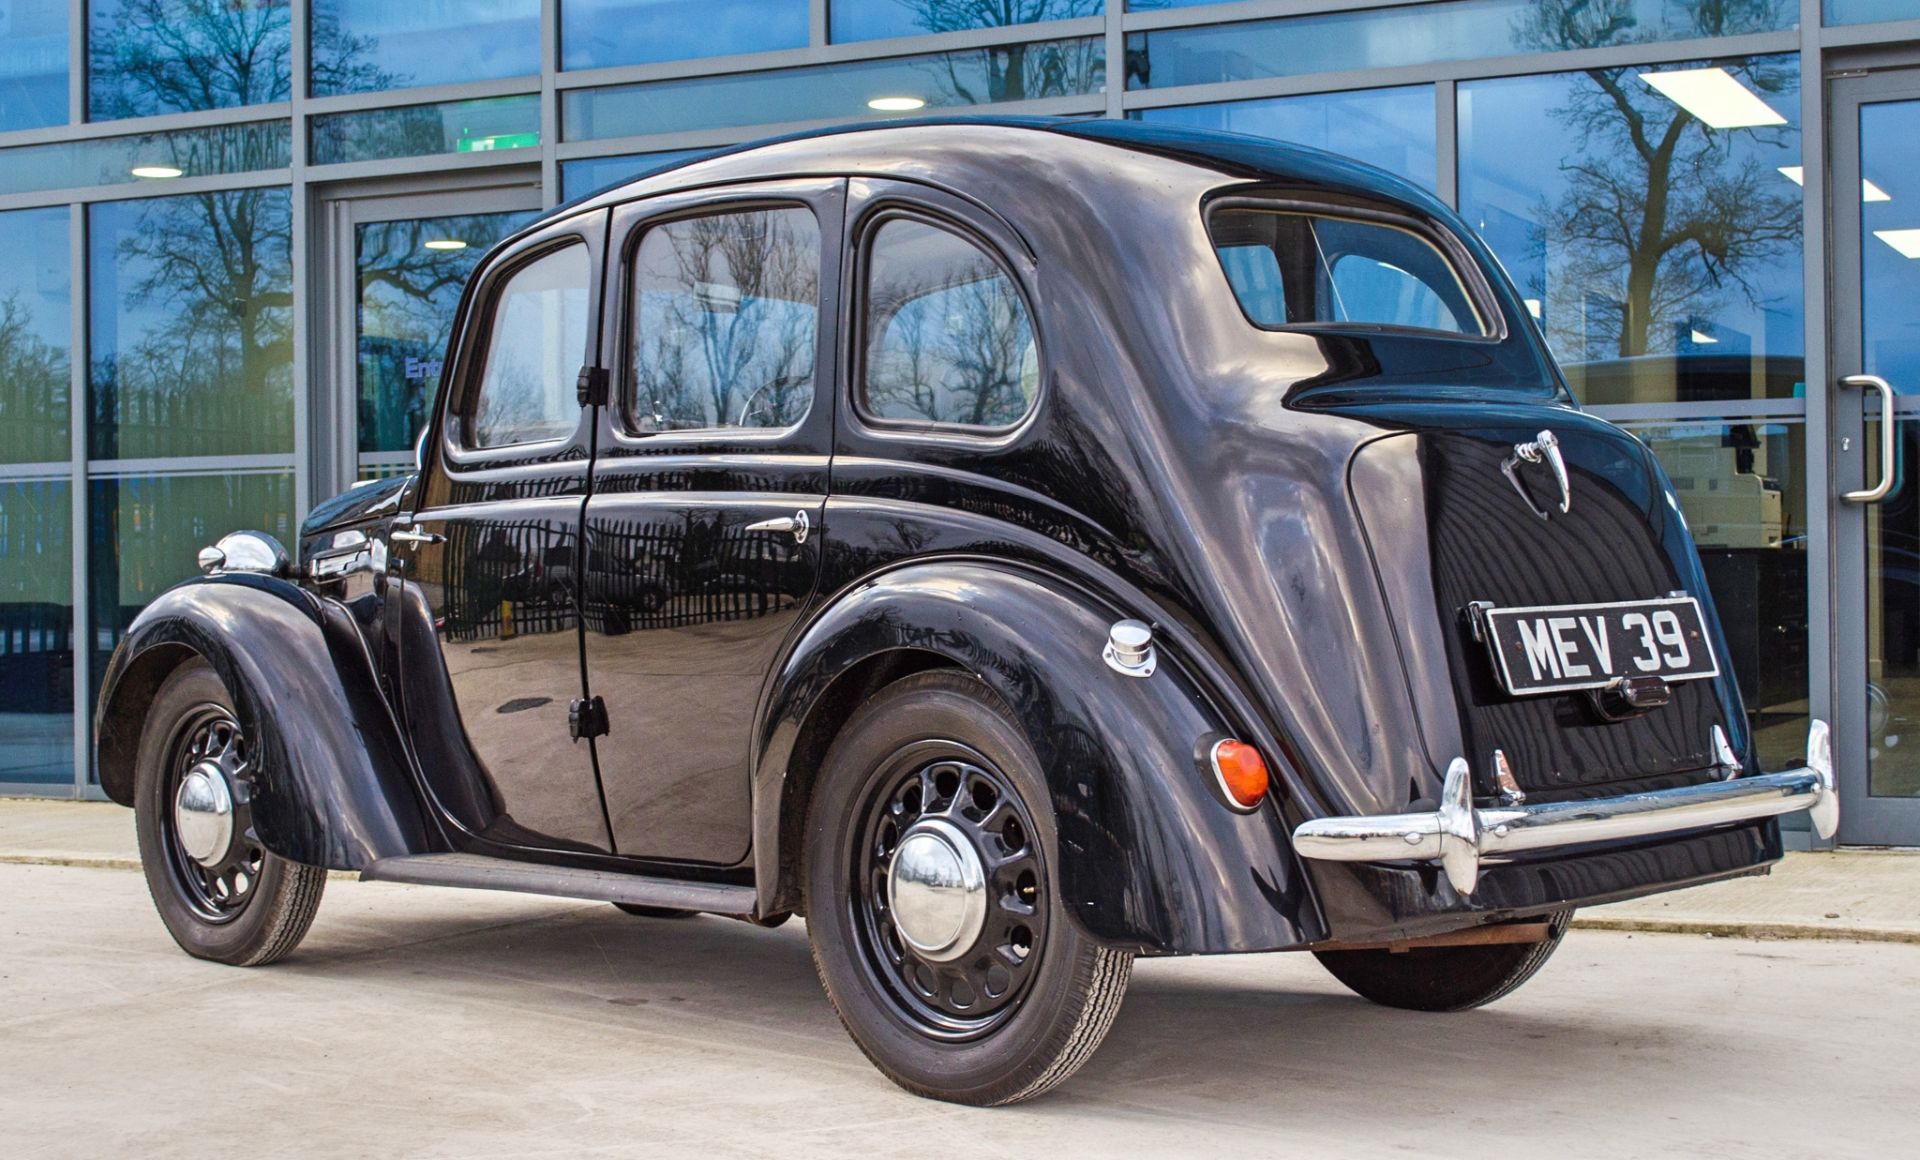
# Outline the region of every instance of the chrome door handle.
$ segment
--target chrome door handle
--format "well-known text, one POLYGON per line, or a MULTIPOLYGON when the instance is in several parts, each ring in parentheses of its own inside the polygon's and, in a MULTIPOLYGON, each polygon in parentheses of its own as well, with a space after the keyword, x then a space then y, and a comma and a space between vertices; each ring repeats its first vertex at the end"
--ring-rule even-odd
POLYGON ((1896 435, 1895 394, 1889 383, 1880 376, 1865 374, 1846 376, 1839 381, 1843 387, 1872 389, 1880 395, 1882 409, 1879 444, 1880 474, 1878 483, 1871 487, 1842 493, 1841 500, 1854 503, 1879 503, 1889 495, 1897 479, 1896 464, 1896 435))
POLYGON ((446 537, 440 533, 423 532, 411 529, 400 529, 390 532, 389 538, 394 541, 418 544, 437 544, 445 542, 446 537))
POLYGON ((809 534, 810 526, 809 518, 804 510, 798 510, 791 516, 778 517, 760 521, 747 525, 744 530, 748 532, 786 532, 793 534, 796 544, 804 544, 809 534))

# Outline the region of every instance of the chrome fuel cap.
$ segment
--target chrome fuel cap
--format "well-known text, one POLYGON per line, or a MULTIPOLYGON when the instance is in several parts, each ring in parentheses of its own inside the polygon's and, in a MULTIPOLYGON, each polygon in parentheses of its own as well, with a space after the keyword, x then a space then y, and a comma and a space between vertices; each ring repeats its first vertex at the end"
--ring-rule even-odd
POLYGON ((234 831, 234 812, 232 795, 223 771, 211 761, 203 761, 190 768, 182 778, 174 799, 174 825, 180 848, 203 867, 217 866, 225 857, 231 844, 234 831))
POLYGON ((915 823, 903 836, 890 861, 887 878, 888 903, 897 932, 910 949, 926 961, 943 962, 960 957, 975 944, 984 925, 987 910, 986 881, 980 856, 960 828, 935 817, 915 823))

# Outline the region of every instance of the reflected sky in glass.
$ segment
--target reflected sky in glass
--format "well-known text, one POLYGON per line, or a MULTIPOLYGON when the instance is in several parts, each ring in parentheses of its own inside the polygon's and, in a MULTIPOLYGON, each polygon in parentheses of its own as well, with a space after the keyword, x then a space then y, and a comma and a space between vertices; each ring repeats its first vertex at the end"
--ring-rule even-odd
MULTIPOLYGON (((1861 246, 1864 371, 1888 379, 1903 395, 1920 396, 1920 251, 1920 160, 1916 160, 1916 142, 1920 142, 1920 100, 1866 104, 1860 108, 1860 153, 1863 178, 1885 197, 1863 202, 1861 246)), ((1920 479, 1920 465, 1910 472, 1920 479)))
POLYGON ((1435 117, 1433 86, 1419 86, 1332 93, 1141 110, 1130 115, 1145 122, 1236 132, 1332 151, 1381 168, 1432 190, 1436 185, 1435 117))
POLYGON ((244 122, 206 128, 82 140, 0 150, 0 193, 15 193, 150 181, 160 188, 173 178, 284 168, 290 164, 290 121, 280 120, 244 122))
POLYGON ((69 210, 63 207, 0 212, 0 252, 8 259, 0 264, 0 464, 62 462, 71 457, 69 437, 71 263, 68 244, 69 210))
POLYGON ((1716 63, 1783 120, 1777 125, 1712 130, 1642 79, 1642 74, 1708 67, 1684 63, 1463 83, 1458 91, 1460 205, 1464 217, 1493 247, 1546 332, 1579 397, 1590 404, 1792 397, 1801 390, 1804 310, 1801 270, 1801 187, 1784 172, 1800 165, 1798 61, 1790 55, 1716 63))
POLYGON ((806 47, 809 35, 809 0, 562 0, 562 68, 585 69, 806 47))
POLYGON ((72 522, 69 479, 64 476, 0 480, 0 783, 70 784, 73 778, 73 619, 70 530, 72 522))
POLYGON ((707 155, 717 150, 696 149, 620 155, 580 159, 561 162, 562 198, 571 200, 642 176, 684 161, 707 155))
POLYGON ((8 0, 6 22, 0 29, 0 132, 62 124, 68 121, 68 73, 69 53, 67 0, 8 0))
POLYGON ((1831 25, 1896 20, 1920 19, 1920 0, 1824 0, 1824 23, 1831 25))
POLYGON ((97 120, 232 107, 287 100, 291 90, 291 4, 279 3, 208 3, 203 0, 90 0, 87 6, 89 68, 88 101, 90 119, 97 120))
POLYGON ((102 203, 89 207, 90 457, 97 459, 289 453, 293 450, 292 357, 291 192, 283 187, 102 203))
POLYGON ((936 0, 833 0, 829 7, 829 39, 835 43, 1006 26, 1098 15, 1104 12, 1104 0, 989 0, 985 2, 957 2, 936 0))
POLYGON ((537 146, 540 142, 539 95, 526 95, 407 106, 395 108, 323 115, 312 118, 312 163, 323 164, 451 153, 488 152, 537 146))
POLYGON ((311 0, 312 96, 322 96, 538 74, 540 66, 540 0, 439 0, 433 3, 396 3, 391 0, 311 0))

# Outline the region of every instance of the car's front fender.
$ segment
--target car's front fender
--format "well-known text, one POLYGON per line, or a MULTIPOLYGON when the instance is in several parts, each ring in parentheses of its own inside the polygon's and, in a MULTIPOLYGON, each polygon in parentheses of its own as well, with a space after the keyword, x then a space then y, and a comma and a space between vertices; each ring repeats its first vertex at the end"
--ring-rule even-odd
POLYGON ((1034 747, 1051 792, 1058 833, 1058 881, 1067 909, 1090 936, 1151 954, 1272 950, 1313 941, 1323 932, 1273 803, 1247 816, 1230 810, 1209 791, 1201 765, 1212 740, 1234 731, 1164 648, 1155 674, 1143 679, 1114 672, 1100 658, 1110 625, 1120 614, 1071 586, 1019 567, 955 560, 918 562, 870 579, 842 595, 809 624, 774 675, 764 705, 755 773, 755 864, 765 913, 796 898, 792 819, 811 791, 813 747, 804 740, 823 714, 844 713, 865 672, 885 672, 888 657, 906 658, 892 672, 936 664, 964 668, 989 685, 1013 709, 1034 747))
POLYGON ((163 593, 136 618, 108 664, 95 714, 96 757, 101 786, 111 799, 131 806, 136 757, 147 708, 170 671, 197 656, 208 662, 227 688, 252 751, 252 819, 259 840, 270 852, 302 864, 359 870, 375 859, 432 849, 394 719, 382 698, 364 641, 345 609, 278 578, 236 572, 190 581, 163 593))

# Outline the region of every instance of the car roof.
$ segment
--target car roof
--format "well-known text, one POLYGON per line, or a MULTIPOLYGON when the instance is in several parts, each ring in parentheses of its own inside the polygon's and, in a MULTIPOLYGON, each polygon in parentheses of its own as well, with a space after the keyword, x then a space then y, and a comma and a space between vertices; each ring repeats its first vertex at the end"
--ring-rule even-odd
POLYGON ((978 136, 952 133, 953 129, 1057 134, 1134 152, 1151 154, 1242 180, 1330 187, 1418 206, 1421 210, 1446 216, 1447 208, 1426 190, 1381 169, 1320 149, 1232 132, 1121 120, 1020 116, 969 115, 921 118, 903 122, 857 123, 768 138, 680 160, 570 200, 542 217, 542 222, 582 209, 661 191, 661 177, 720 159, 744 160, 759 152, 778 157, 783 169, 800 160, 827 162, 838 154, 857 152, 848 148, 856 137, 866 147, 888 139, 938 153, 944 145, 956 157, 978 154, 978 136))

